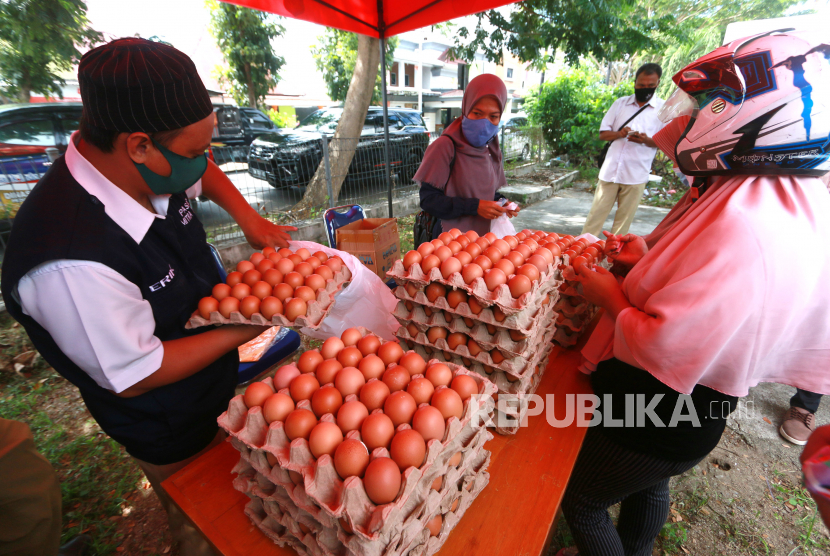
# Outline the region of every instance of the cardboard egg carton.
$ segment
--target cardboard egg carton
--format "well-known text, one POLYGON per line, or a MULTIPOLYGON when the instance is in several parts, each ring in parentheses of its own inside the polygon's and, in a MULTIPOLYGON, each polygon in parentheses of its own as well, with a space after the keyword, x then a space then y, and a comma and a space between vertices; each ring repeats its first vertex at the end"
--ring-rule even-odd
POLYGON ((313 329, 318 327, 334 306, 336 294, 346 285, 352 276, 348 268, 344 265, 332 279, 326 280, 326 287, 318 290, 316 299, 307 303, 307 315, 298 317, 295 321, 290 321, 282 314, 275 314, 271 320, 266 320, 260 313, 256 313, 248 320, 238 311, 230 314, 230 318, 225 318, 217 311, 212 312, 209 319, 202 318, 197 309, 186 323, 185 328, 196 328, 211 325, 234 324, 250 324, 262 326, 307 327, 313 329))
POLYGON ((500 392, 501 407, 507 409, 506 413, 501 410, 498 403, 494 415, 494 420, 493 425, 497 433, 504 435, 510 435, 518 433, 521 429, 520 424, 526 419, 530 406, 530 400, 529 395, 534 394, 540 383, 549 362, 550 349, 540 362, 540 372, 534 375, 532 383, 526 392, 509 395, 505 400, 501 398, 502 394, 500 392), (500 420, 500 418, 509 417, 507 422, 500 420))
POLYGON ((548 328, 557 317, 553 302, 541 305, 533 319, 531 327, 528 331, 519 331, 527 337, 518 341, 513 340, 510 335, 510 329, 497 325, 490 325, 496 327, 496 332, 492 335, 483 321, 472 320, 472 328, 464 321, 464 317, 451 313, 452 318, 448 321, 446 311, 435 311, 428 317, 422 306, 413 303, 413 310, 409 311, 406 307, 404 302, 399 301, 393 314, 402 326, 413 324, 420 332, 426 332, 430 327, 439 326, 446 328, 451 332, 458 332, 466 334, 487 351, 497 348, 503 352, 516 356, 528 358, 537 350, 540 337, 543 333, 544 329, 548 328))
POLYGON ((405 271, 401 260, 396 261, 387 275, 394 278, 399 287, 412 283, 421 288, 433 282, 439 283, 451 288, 461 289, 485 306, 498 305, 506 315, 521 312, 535 301, 539 296, 543 296, 560 284, 562 280, 559 258, 554 258, 553 263, 543 272, 538 280, 532 282, 532 289, 518 298, 513 298, 507 284, 502 284, 492 291, 488 289, 482 277, 477 278, 470 284, 465 283, 460 273, 454 273, 447 278, 443 278, 439 268, 433 268, 426 275, 418 264, 412 265, 409 270, 405 271))
MULTIPOLYGON (((332 456, 324 455, 318 459, 313 458, 306 439, 288 440, 281 421, 267 424, 259 407, 247 408, 240 395, 232 399, 228 410, 218 418, 219 425, 229 433, 236 448, 245 456, 255 452, 260 456, 249 456, 255 468, 276 484, 292 484, 290 471, 303 476, 303 483, 290 491, 294 503, 315 516, 320 522, 330 525, 333 520, 344 518, 355 525, 355 533, 371 540, 384 531, 395 526, 413 505, 421 503, 432 482, 438 476, 448 475, 449 459, 460 452, 462 456, 461 470, 465 460, 482 450, 483 444, 492 437, 482 425, 493 410, 492 396, 497 388, 486 378, 453 364, 448 364, 454 376, 468 375, 479 384, 478 402, 471 399, 465 402, 462 419, 449 418, 443 441, 434 440, 428 441, 425 462, 419 469, 409 468, 403 474, 402 490, 394 502, 379 506, 370 501, 360 478, 351 477, 344 481, 335 472, 332 456), (276 459, 278 465, 271 467, 264 456, 266 451, 276 459)), ((386 448, 378 448, 371 453, 372 458, 389 457, 386 448)), ((360 431, 351 431, 344 437, 360 440, 360 431)), ((308 400, 297 402, 297 408, 311 409, 308 400)), ((329 414, 321 416, 320 421, 334 422, 334 417, 329 414)), ((398 426, 398 431, 409 428, 408 424, 398 426)), ((355 396, 347 396, 345 401, 351 401, 355 396)))
POLYGON ((387 556, 423 554, 433 554, 439 549, 459 519, 489 481, 489 475, 486 471, 490 460, 490 452, 480 451, 475 458, 469 458, 464 471, 445 475, 440 490, 430 489, 423 502, 410 508, 404 519, 396 526, 374 540, 364 539, 347 520, 339 519, 327 524, 317 520, 315 516, 293 502, 290 491, 295 486, 290 482, 287 487, 272 483, 243 457, 233 472, 238 474, 234 482, 235 487, 260 504, 248 504, 252 511, 247 515, 275 542, 296 547, 300 544, 302 553, 329 556, 387 556), (437 537, 430 537, 425 523, 440 513, 443 517, 442 529, 437 537))
MULTIPOLYGON (((509 314, 505 313, 504 321, 498 321, 495 317, 492 307, 484 307, 477 315, 472 312, 467 302, 460 303, 454 308, 450 307, 446 298, 440 295, 434 302, 430 302, 423 291, 416 292, 415 297, 410 297, 403 286, 398 286, 394 292, 399 300, 410 302, 421 306, 422 310, 424 306, 452 313, 464 318, 468 318, 492 325, 518 330, 527 335, 536 323, 536 316, 542 306, 545 296, 549 297, 549 303, 554 303, 559 297, 559 282, 555 287, 538 296, 534 299, 520 311, 509 314)), ((425 322, 429 317, 425 314, 412 317, 416 321, 425 322)))
POLYGON ((566 317, 571 318, 582 314, 590 309, 590 304, 582 297, 578 295, 572 296, 563 296, 558 299, 554 308, 557 313, 566 317))

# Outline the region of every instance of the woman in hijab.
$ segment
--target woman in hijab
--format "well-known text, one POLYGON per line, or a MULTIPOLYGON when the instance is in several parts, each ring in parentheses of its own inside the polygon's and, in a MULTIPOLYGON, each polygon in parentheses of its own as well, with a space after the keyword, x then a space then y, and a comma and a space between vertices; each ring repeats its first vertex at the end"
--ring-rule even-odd
POLYGON ((507 98, 507 90, 502 80, 493 74, 482 74, 470 81, 462 101, 462 117, 455 120, 427 150, 414 179, 420 186, 420 205, 422 209, 439 220, 433 229, 432 237, 437 237, 441 232, 456 228, 463 232, 473 230, 482 236, 490 231, 490 221, 504 214, 512 218, 520 209, 509 210, 498 202, 504 197, 496 191, 506 185, 502 157, 497 138, 498 127, 507 98))

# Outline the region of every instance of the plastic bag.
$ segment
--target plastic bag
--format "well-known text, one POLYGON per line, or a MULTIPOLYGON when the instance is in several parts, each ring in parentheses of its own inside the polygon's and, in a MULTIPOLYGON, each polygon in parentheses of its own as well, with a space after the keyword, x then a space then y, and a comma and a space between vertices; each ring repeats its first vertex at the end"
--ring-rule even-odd
MULTIPOLYGON (((511 235, 515 235, 516 231, 508 216, 505 214, 502 215, 491 221, 491 232, 496 235, 497 238, 501 239, 506 236, 511 235)), ((515 203, 511 202, 505 206, 510 210, 514 210, 517 206, 515 203)), ((500 200, 506 202, 504 198, 500 200)))
POLYGON ((333 336, 339 337, 345 330, 352 327, 363 326, 385 340, 396 340, 395 333, 400 324, 392 314, 397 304, 397 299, 387 285, 375 274, 368 269, 354 256, 346 252, 330 248, 313 242, 290 241, 289 250, 296 251, 301 248, 307 248, 311 253, 322 251, 330 256, 339 256, 349 269, 352 275, 350 283, 336 295, 334 307, 316 330, 305 328, 299 330, 304 334, 317 339, 324 340, 333 336))
POLYGON ((238 347, 240 363, 253 362, 259 361, 264 354, 273 346, 281 329, 279 326, 273 326, 252 340, 238 347))

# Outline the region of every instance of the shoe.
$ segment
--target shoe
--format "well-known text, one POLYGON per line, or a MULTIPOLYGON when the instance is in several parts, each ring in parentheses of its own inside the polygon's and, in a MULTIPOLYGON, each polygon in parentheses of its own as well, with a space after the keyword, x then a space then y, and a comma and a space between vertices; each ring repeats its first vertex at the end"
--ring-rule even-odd
POLYGON ((815 428, 815 415, 804 409, 796 407, 791 407, 786 415, 785 419, 779 430, 781 436, 791 443, 798 445, 805 445, 810 435, 815 428))
POLYGON ((88 548, 92 541, 90 536, 82 534, 75 537, 67 543, 63 545, 59 548, 58 556, 82 556, 86 553, 88 548))

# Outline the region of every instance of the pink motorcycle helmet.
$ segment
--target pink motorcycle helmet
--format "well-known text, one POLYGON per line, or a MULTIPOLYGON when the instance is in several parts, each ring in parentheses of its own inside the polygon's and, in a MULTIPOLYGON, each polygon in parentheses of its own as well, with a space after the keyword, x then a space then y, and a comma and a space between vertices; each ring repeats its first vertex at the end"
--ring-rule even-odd
POLYGON ((739 175, 797 175, 822 176, 830 169, 830 44, 807 34, 786 30, 766 33, 733 41, 696 60, 672 77, 678 88, 662 107, 658 117, 669 125, 655 139, 687 176, 739 175))

